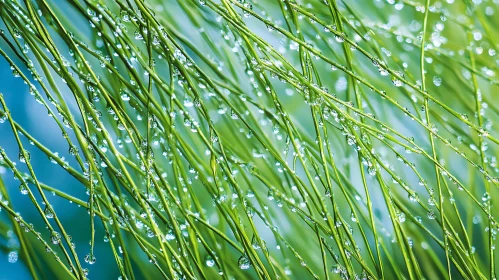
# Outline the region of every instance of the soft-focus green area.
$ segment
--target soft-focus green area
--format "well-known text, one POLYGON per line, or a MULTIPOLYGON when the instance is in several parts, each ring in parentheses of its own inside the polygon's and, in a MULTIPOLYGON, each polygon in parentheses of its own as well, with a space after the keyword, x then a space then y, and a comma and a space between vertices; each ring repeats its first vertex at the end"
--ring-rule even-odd
POLYGON ((499 184, 497 161, 499 108, 498 99, 499 0, 340 1, 262 0, 117 0, 32 0, 20 1, 0 0, 1 35, 0 154, 0 279, 356 279, 496 279, 497 188, 499 184))

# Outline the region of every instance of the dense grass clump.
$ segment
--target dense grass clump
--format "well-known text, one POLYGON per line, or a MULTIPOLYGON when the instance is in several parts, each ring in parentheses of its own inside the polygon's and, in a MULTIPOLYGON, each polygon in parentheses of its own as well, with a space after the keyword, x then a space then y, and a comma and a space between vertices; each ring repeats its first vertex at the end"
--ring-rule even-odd
POLYGON ((0 250, 14 269, 6 277, 42 279, 365 279, 495 279, 497 260, 495 253, 498 211, 494 201, 498 194, 499 111, 498 98, 499 0, 369 0, 350 1, 328 0, 80 0, 0 0, 0 66, 12 73, 0 90, 0 250))

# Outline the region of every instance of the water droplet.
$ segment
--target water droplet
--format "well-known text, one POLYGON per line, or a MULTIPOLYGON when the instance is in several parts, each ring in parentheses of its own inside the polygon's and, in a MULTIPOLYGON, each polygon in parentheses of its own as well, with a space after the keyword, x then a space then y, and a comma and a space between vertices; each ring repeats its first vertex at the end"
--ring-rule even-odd
POLYGON ((213 267, 215 264, 215 262, 211 256, 212 255, 207 255, 205 259, 205 262, 208 267, 213 267))
POLYGON ((24 150, 24 156, 22 152, 19 153, 19 161, 23 163, 25 163, 30 160, 30 153, 26 150, 24 150))
POLYGON ((274 192, 271 188, 268 192, 268 199, 272 201, 272 200, 276 199, 274 197, 274 192))
POLYGON ((419 195, 415 193, 414 194, 410 194, 409 196, 409 200, 412 202, 417 202, 419 199, 419 195))
POLYGON ((256 235, 253 235, 252 240, 252 247, 256 250, 261 248, 259 242, 258 238, 259 239, 256 235))
POLYGON ((84 261, 89 264, 93 264, 97 261, 96 260, 95 256, 91 253, 90 253, 86 255, 84 260, 86 260, 84 261))
POLYGON ((238 260, 238 265, 240 269, 245 270, 249 269, 251 266, 250 260, 244 255, 242 255, 238 260))
POLYGON ((398 216, 398 220, 400 223, 404 223, 406 219, 406 217, 405 213, 398 213, 397 218, 398 216))
POLYGON ((16 263, 18 260, 18 252, 14 251, 10 251, 12 252, 9 252, 8 257, 8 262, 11 263, 16 263))
POLYGON ((357 223, 357 219, 354 212, 351 212, 351 218, 352 222, 357 223))
POLYGON ((427 214, 428 218, 432 220, 436 218, 436 216, 433 210, 429 210, 427 214))
POLYGON ((121 95, 121 99, 124 101, 129 101, 130 99, 129 95, 126 93, 122 93, 121 95))
POLYGON ((175 235, 174 235, 172 230, 170 230, 165 236, 165 240, 170 241, 170 240, 174 240, 175 239, 175 235))
POLYGON ((21 193, 21 194, 26 195, 28 194, 28 188, 25 184, 21 184, 19 188, 19 189, 21 193))
POLYGON ((396 76, 392 76, 392 83, 397 87, 399 87, 403 85, 401 80, 399 80, 396 76))
POLYGON ((51 242, 56 245, 60 243, 60 234, 58 232, 54 231, 52 231, 51 236, 51 242))
POLYGON ((251 198, 255 196, 254 192, 251 190, 247 190, 246 196, 249 198, 251 198))
POLYGON ((51 206, 46 206, 44 210, 44 214, 47 219, 51 219, 54 218, 54 214, 50 207, 51 206))
POLYGON ((438 87, 441 86, 442 82, 442 79, 440 77, 436 76, 435 77, 434 75, 433 80, 434 85, 438 87))

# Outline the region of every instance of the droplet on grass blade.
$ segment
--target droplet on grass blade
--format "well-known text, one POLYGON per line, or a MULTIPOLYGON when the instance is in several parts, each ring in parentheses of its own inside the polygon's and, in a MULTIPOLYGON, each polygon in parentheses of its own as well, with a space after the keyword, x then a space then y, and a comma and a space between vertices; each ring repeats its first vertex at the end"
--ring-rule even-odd
POLYGON ((51 219, 54 218, 54 214, 50 207, 48 206, 46 206, 44 210, 44 214, 47 219, 51 219))
POLYGON ((242 255, 238 260, 238 265, 240 269, 245 270, 249 269, 251 266, 250 260, 244 255, 242 255))
POLYGON ((90 264, 94 264, 96 261, 96 259, 94 255, 90 253, 86 255, 84 260, 85 260, 86 263, 90 264))
POLYGON ((205 262, 208 267, 213 267, 215 264, 215 262, 211 256, 212 255, 207 255, 205 259, 205 262))
POLYGON ((18 260, 18 253, 15 251, 11 251, 8 255, 8 262, 11 263, 16 263, 18 260))

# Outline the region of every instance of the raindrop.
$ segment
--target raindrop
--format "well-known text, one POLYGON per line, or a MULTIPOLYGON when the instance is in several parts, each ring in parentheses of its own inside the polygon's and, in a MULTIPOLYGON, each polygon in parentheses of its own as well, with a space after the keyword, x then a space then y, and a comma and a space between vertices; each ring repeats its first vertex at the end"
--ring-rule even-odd
POLYGON ((21 193, 21 194, 26 195, 28 194, 28 189, 26 185, 25 184, 21 184, 19 188, 19 189, 21 193))
POLYGON ((51 242, 56 245, 60 243, 60 234, 58 232, 54 231, 52 231, 51 236, 51 242))
POLYGON ((23 163, 25 163, 30 160, 30 153, 26 150, 24 150, 24 154, 25 154, 24 156, 22 152, 19 153, 19 161, 23 163))
POLYGON ((51 211, 50 206, 46 206, 44 210, 44 214, 47 219, 51 219, 54 218, 54 214, 52 210, 51 211))
POLYGON ((238 265, 240 269, 245 270, 249 269, 251 265, 250 261, 247 256, 243 255, 238 259, 238 265))
POLYGON ((252 247, 256 250, 261 248, 259 242, 258 237, 255 236, 257 235, 253 235, 252 240, 252 247))
POLYGON ((86 255, 84 260, 86 260, 84 261, 89 264, 93 264, 97 261, 96 260, 95 256, 91 253, 90 253, 86 255))
POLYGON ((436 76, 433 77, 433 82, 435 86, 439 87, 442 83, 442 79, 440 77, 436 76))
POLYGON ((433 210, 430 210, 427 214, 428 218, 432 220, 433 220, 437 217, 436 216, 433 210))
POLYGON ((208 267, 213 267, 215 264, 215 262, 211 256, 212 255, 207 255, 205 259, 205 262, 208 267))
POLYGON ((272 201, 272 200, 276 199, 274 197, 274 192, 271 188, 268 192, 268 199, 272 201))
MULTIPOLYGON (((392 83, 397 87, 399 87, 403 85, 402 81, 398 79, 394 74, 392 77, 392 83)), ((398 73, 397 73, 397 74, 401 75, 398 73)))
POLYGON ((121 99, 124 101, 129 101, 130 99, 129 95, 126 93, 122 93, 121 95, 121 99))
POLYGON ((11 263, 16 263, 18 260, 18 253, 15 251, 11 251, 8 255, 8 262, 11 263))

